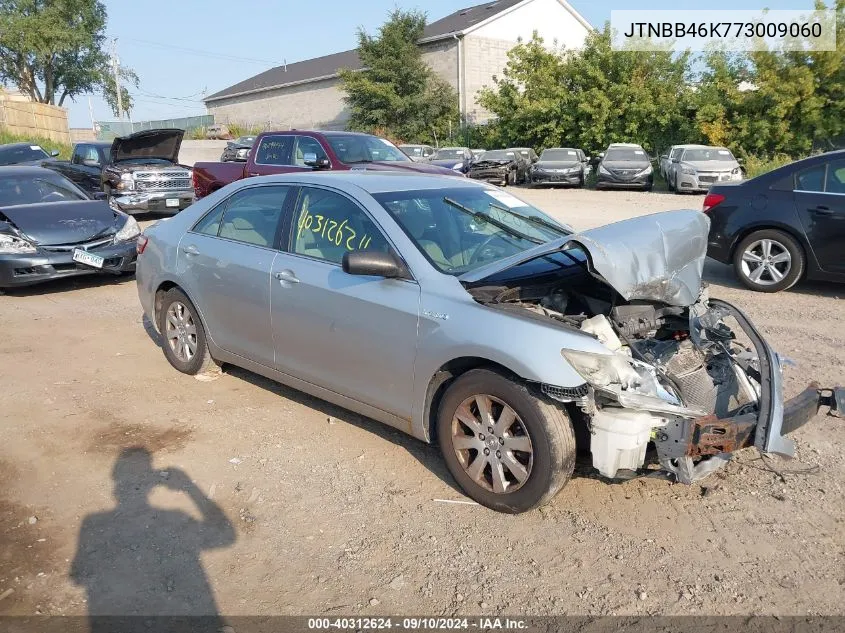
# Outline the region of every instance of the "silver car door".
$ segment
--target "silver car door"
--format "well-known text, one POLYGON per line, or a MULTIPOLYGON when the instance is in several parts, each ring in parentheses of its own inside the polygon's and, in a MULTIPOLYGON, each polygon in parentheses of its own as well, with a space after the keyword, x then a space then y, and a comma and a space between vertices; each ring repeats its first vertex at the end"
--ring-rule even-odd
POLYGON ((384 235, 361 206, 345 195, 329 189, 303 186, 293 210, 288 252, 280 253, 272 266, 272 327, 278 370, 401 417, 409 417, 411 413, 413 366, 415 358, 421 287, 414 281, 350 275, 343 272, 341 265, 343 253, 354 250, 386 250, 390 247, 384 235))
POLYGON ((278 252, 279 228, 287 194, 292 188, 285 186, 273 185, 249 187, 239 190, 207 214, 182 238, 179 249, 179 267, 192 300, 200 311, 212 341, 223 349, 269 366, 273 365, 273 347, 270 326, 270 294, 272 262, 278 252))

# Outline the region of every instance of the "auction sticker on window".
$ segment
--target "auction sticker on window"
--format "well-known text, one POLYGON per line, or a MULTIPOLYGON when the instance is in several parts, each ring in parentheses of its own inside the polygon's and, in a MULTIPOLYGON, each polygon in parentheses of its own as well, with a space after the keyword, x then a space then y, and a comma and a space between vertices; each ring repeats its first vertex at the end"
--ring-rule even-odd
POLYGON ((778 50, 783 51, 836 51, 836 12, 829 10, 804 11, 800 10, 751 10, 611 10, 612 49, 617 50, 654 51, 710 51, 714 50, 737 51, 778 50))
POLYGON ((489 195, 508 208, 524 207, 528 205, 511 194, 504 191, 491 190, 486 192, 489 195))

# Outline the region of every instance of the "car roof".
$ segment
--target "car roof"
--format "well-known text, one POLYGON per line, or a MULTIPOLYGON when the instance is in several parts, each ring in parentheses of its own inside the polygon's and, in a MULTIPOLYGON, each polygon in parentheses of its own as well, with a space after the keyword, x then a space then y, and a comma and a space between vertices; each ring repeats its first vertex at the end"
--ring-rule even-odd
POLYGON ((441 150, 462 150, 467 149, 469 148, 457 146, 449 146, 447 147, 442 147, 438 149, 441 150))
POLYGON ((569 151, 569 150, 574 151, 579 151, 579 148, 569 147, 551 147, 543 150, 544 152, 547 151, 558 151, 562 150, 569 151))
MULTIPOLYGON (((417 173, 406 173, 383 171, 351 170, 347 171, 291 173, 259 177, 264 183, 295 183, 307 185, 316 185, 323 184, 340 188, 353 186, 372 194, 377 193, 399 191, 408 191, 458 187, 465 188, 491 188, 486 183, 457 176, 417 173)), ((251 178, 240 182, 255 183, 259 178, 251 178)))
POLYGON ((611 143, 608 147, 608 149, 613 148, 637 148, 642 149, 641 145, 633 143, 611 143))

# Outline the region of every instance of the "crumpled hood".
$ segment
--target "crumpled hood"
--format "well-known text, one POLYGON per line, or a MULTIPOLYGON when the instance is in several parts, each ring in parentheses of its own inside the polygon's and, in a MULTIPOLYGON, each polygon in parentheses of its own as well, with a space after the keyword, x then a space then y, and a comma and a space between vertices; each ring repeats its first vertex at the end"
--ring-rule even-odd
POLYGON ((42 203, 13 206, 0 208, 0 214, 5 216, 25 235, 39 245, 58 245, 84 243, 98 237, 112 234, 120 228, 117 224, 114 212, 105 201, 81 200, 77 201, 42 203))
POLYGON ((477 168, 483 168, 500 167, 508 165, 515 162, 516 159, 487 159, 478 161, 472 164, 472 169, 477 168))
POLYGON ((184 130, 178 129, 157 129, 138 132, 128 136, 114 138, 111 149, 111 159, 113 163, 128 159, 153 158, 167 160, 174 163, 178 163, 178 157, 181 144, 184 134, 184 130))
POLYGON ((459 276, 461 282, 474 286, 491 275, 550 253, 563 250, 573 244, 582 246, 590 257, 591 269, 627 300, 645 300, 656 301, 675 306, 688 306, 694 304, 700 295, 710 222, 706 215, 696 210, 680 210, 653 214, 623 221, 562 237, 459 276))

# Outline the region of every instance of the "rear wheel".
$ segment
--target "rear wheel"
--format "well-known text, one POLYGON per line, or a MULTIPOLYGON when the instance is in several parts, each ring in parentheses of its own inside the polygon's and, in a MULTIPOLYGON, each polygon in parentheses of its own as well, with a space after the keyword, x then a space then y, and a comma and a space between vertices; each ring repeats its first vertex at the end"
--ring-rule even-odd
POLYGON ((179 288, 172 288, 166 292, 162 300, 159 315, 159 330, 163 339, 163 351, 170 364, 179 371, 190 375, 205 374, 212 374, 219 371, 219 366, 213 359, 208 349, 205 332, 197 311, 186 295, 179 288))
POLYGON ((568 481, 574 470, 576 451, 574 430, 566 412, 551 401, 538 394, 533 393, 524 385, 493 371, 479 369, 470 371, 457 378, 445 394, 438 413, 437 426, 438 439, 447 467, 466 494, 479 503, 497 511, 512 513, 521 513, 549 502, 568 481))
POLYGON ((742 240, 735 249, 733 261, 736 275, 745 286, 756 291, 772 293, 787 289, 795 285, 804 272, 806 259, 802 247, 788 234, 776 229, 767 229, 752 233, 742 240))

